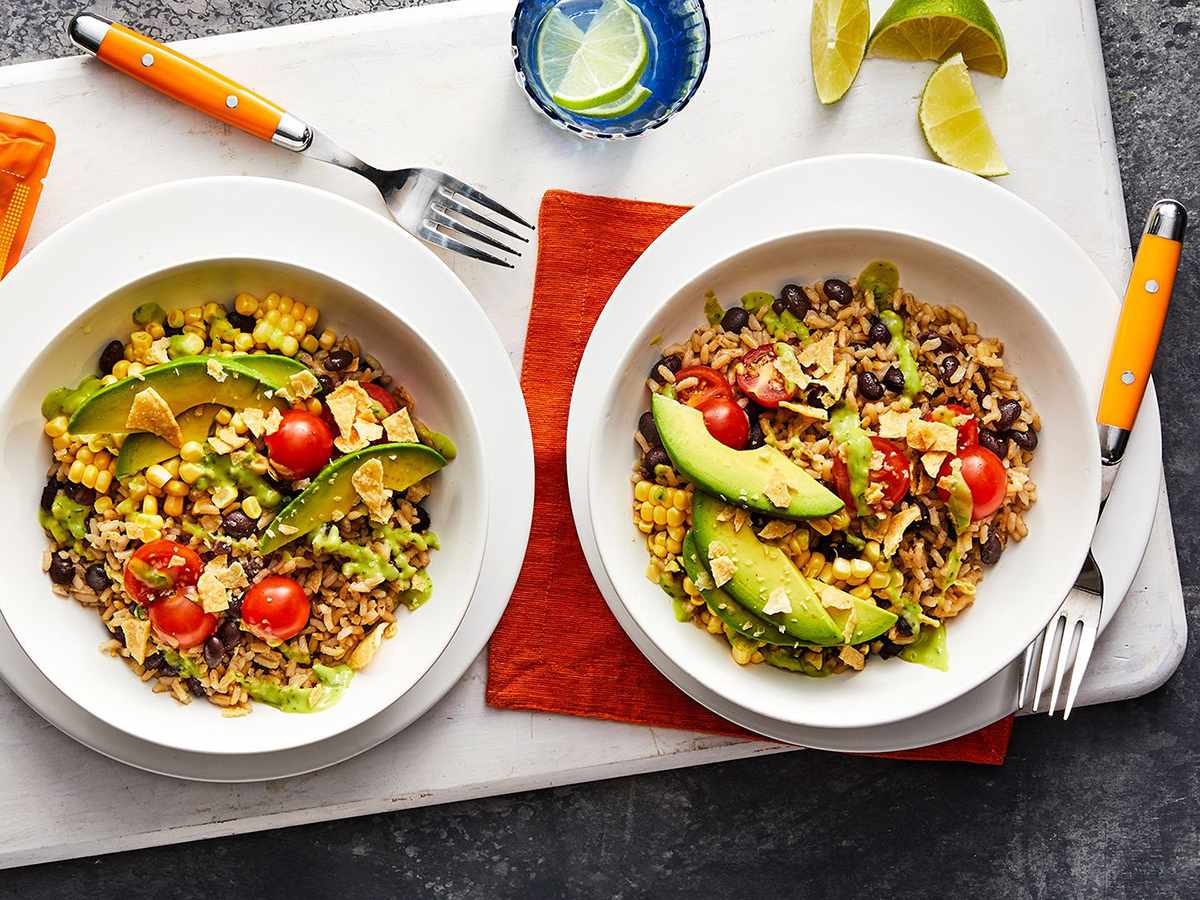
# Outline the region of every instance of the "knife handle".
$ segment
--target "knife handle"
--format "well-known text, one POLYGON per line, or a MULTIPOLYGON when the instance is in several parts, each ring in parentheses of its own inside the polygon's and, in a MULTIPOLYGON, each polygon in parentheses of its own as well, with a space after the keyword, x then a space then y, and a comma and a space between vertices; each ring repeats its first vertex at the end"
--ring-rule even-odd
POLYGON ((125 26, 90 12, 76 14, 68 26, 68 34, 73 43, 119 71, 192 108, 266 141, 271 141, 301 151, 306 146, 292 146, 308 128, 274 103, 196 61, 125 26))
POLYGON ((1143 398, 1162 331, 1180 258, 1187 211, 1174 200, 1161 200, 1153 208, 1135 257, 1133 268, 1125 294, 1102 390, 1097 420, 1100 424, 1127 433, 1132 427, 1143 398))

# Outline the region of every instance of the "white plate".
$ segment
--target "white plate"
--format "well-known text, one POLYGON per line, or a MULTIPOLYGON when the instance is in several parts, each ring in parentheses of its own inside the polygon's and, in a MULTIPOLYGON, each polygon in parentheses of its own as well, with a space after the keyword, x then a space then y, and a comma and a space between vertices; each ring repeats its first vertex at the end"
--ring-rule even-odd
MULTIPOLYGON (((630 272, 641 278, 639 295, 614 296, 599 319, 579 369, 568 428, 568 472, 575 518, 590 566, 610 606, 637 643, 645 644, 645 636, 634 631, 611 582, 605 577, 590 527, 586 490, 586 458, 613 364, 653 312, 644 297, 668 297, 710 263, 784 233, 836 224, 838 209, 853 209, 859 226, 910 231, 951 243, 1005 275, 1055 322, 1089 387, 1089 403, 1095 402, 1119 301, 1085 254, 1060 229, 1031 207, 996 186, 931 163, 893 156, 821 157, 758 175, 717 195, 680 220, 646 251, 630 272), (947 218, 940 210, 972 208, 974 216, 947 218), (1097 304, 1108 311, 1097 316, 1097 304)), ((1120 527, 1102 528, 1095 545, 1110 591, 1103 618, 1106 624, 1128 589, 1145 546, 1155 508, 1160 445, 1157 410, 1152 394, 1148 394, 1120 481, 1105 512, 1104 521, 1120 527)), ((801 744, 854 751, 895 749, 932 742, 971 730, 984 722, 966 722, 961 729, 926 726, 937 718, 933 714, 893 725, 838 732, 766 722, 702 689, 697 683, 649 652, 652 661, 683 689, 719 713, 753 729, 801 744)), ((987 702, 988 690, 1002 675, 953 704, 953 708, 974 711, 986 706, 988 722, 1011 711, 1011 702, 987 702)))
MULTIPOLYGON (((364 750, 408 724, 444 693, 478 654, 508 600, 524 551, 532 508, 532 448, 523 401, 512 366, 486 316, 453 275, 418 245, 457 288, 438 292, 439 303, 405 306, 405 320, 440 349, 466 396, 488 399, 476 406, 479 457, 489 473, 478 504, 463 496, 445 514, 467 519, 474 515, 488 542, 481 551, 482 569, 467 560, 456 577, 467 580, 466 593, 449 599, 445 616, 468 612, 460 627, 456 616, 434 655, 450 643, 432 672, 416 672, 416 685, 378 716, 353 729, 331 728, 323 737, 342 732, 337 738, 304 750, 270 754, 229 753, 216 765, 206 753, 147 751, 150 743, 124 735, 64 698, 19 652, 0 655, 0 672, 31 705, 67 733, 115 758, 168 774, 223 780, 250 780, 312 770, 364 750), (479 588, 470 598, 478 571, 479 588)), ((170 196, 176 209, 202 208, 223 226, 219 239, 201 248, 215 256, 236 256, 239 252, 285 259, 354 284, 363 293, 387 302, 398 286, 415 290, 409 253, 398 248, 412 240, 385 219, 331 194, 274 180, 222 178, 182 182, 131 195, 91 214, 113 217, 99 233, 130 233, 129 222, 152 221, 164 212, 158 194, 170 196), (321 229, 280 229, 271 225, 281 221, 320 222, 321 229)), ((110 259, 89 228, 67 228, 43 244, 13 274, 58 242, 89 276, 89 286, 62 294, 83 304, 177 253, 180 231, 166 227, 141 233, 136 259, 110 259)), ((72 304, 63 298, 59 312, 38 323, 46 333, 30 339, 36 348, 73 316, 72 304)), ((289 719, 264 706, 262 718, 289 719)), ((100 656, 99 663, 125 668, 100 656)), ((318 721, 320 716, 290 717, 318 721)))

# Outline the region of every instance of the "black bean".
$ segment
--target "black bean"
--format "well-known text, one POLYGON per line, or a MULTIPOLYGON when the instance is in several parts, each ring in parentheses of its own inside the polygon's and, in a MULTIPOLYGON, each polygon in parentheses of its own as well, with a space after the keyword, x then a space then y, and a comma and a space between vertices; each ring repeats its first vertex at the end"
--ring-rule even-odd
POLYGON ((225 533, 235 538, 244 538, 255 532, 256 522, 239 509, 235 509, 224 515, 222 522, 222 527, 225 533))
POLYGON ((125 635, 123 629, 117 627, 110 632, 111 639, 115 639, 123 645, 125 644, 125 635))
POLYGON ((168 669, 170 668, 161 652, 155 651, 145 657, 143 664, 144 669, 148 671, 156 671, 164 668, 168 669))
POLYGON ((67 481, 64 486, 64 493, 73 501, 83 506, 90 506, 94 503, 95 497, 95 492, 81 483, 67 481))
POLYGON ((51 477, 43 489, 40 500, 40 507, 48 513, 51 509, 59 488, 59 483, 55 478, 51 477))
MULTIPOLYGON (((244 571, 248 580, 253 580, 265 567, 265 561, 260 557, 255 556, 240 559, 244 571)), ((240 610, 240 600, 238 600, 239 608, 240 610)))
POLYGON ((1007 456, 1008 444, 1008 437, 991 430, 980 429, 978 438, 979 444, 993 453, 1002 460, 1007 456))
POLYGON ((246 333, 252 333, 258 322, 253 316, 242 314, 233 309, 226 312, 226 316, 228 323, 239 331, 246 333))
POLYGON ((1031 452, 1038 446, 1038 433, 1031 428, 1025 431, 1010 430, 1007 434, 1022 451, 1031 452))
POLYGON ((879 608, 886 609, 891 608, 891 600, 885 597, 876 595, 873 599, 876 604, 879 608))
POLYGON ((880 399, 884 396, 885 390, 881 382, 872 372, 864 371, 858 377, 857 381, 859 394, 865 399, 871 401, 876 401, 880 399))
POLYGON ((324 361, 324 365, 327 370, 334 371, 341 371, 346 369, 354 363, 356 357, 348 350, 339 348, 329 352, 324 361))
POLYGON ((662 447, 654 447, 645 456, 643 462, 643 470, 648 477, 653 477, 656 467, 660 465, 670 466, 670 458, 662 447))
POLYGON ((315 375, 320 387, 320 394, 326 394, 330 392, 334 389, 335 385, 333 378, 327 374, 323 373, 315 375))
POLYGON ((205 696, 205 689, 199 680, 194 677, 188 677, 184 683, 191 694, 196 697, 201 697, 205 696))
POLYGON ((772 304, 772 309, 777 315, 781 315, 787 308, 787 304, 781 299, 776 299, 772 304))
POLYGON ((418 533, 422 533, 429 529, 431 522, 430 516, 427 510, 421 504, 415 504, 416 519, 413 525, 413 530, 418 533))
POLYGON ((638 424, 638 430, 651 447, 660 446, 661 442, 652 412, 646 411, 640 416, 638 424))
POLYGON ((97 562, 88 566, 83 577, 87 585, 98 594, 111 587, 111 582, 103 562, 97 562))
POLYGON ((747 326, 749 319, 749 314, 743 307, 735 306, 726 310, 721 320, 721 327, 727 331, 737 333, 747 326))
POLYGON ((876 319, 872 324, 868 333, 868 341, 872 344, 885 344, 890 343, 891 338, 891 334, 886 325, 880 320, 876 319))
POLYGON ((219 637, 212 635, 204 642, 203 649, 203 657, 207 665, 211 668, 218 666, 223 661, 225 654, 225 646, 219 637))
POLYGON ((835 278, 826 280, 822 286, 825 296, 832 302, 838 305, 844 305, 850 303, 853 299, 853 291, 847 282, 835 278))
POLYGON ((100 355, 98 366, 100 373, 104 375, 111 374, 114 366, 120 361, 125 359, 124 353, 125 349, 124 344, 118 340, 113 340, 104 346, 100 355))
POLYGON ((682 367, 682 360, 680 356, 676 355, 669 355, 661 358, 653 365, 651 372, 651 376, 657 378, 661 377, 657 371, 659 367, 665 367, 674 374, 678 372, 682 367))
POLYGON ((920 516, 916 523, 919 528, 929 525, 931 520, 930 519, 928 508, 920 501, 914 500, 912 505, 918 509, 920 516))
POLYGON ((896 621, 895 627, 898 633, 906 636, 912 634, 912 629, 907 620, 902 617, 896 621))
POLYGON ((184 333, 183 332, 183 326, 173 326, 166 322, 164 322, 162 326, 164 330, 164 335, 168 337, 184 333))
POLYGON ((811 305, 807 295, 801 287, 795 284, 787 284, 781 291, 780 299, 783 303, 786 310, 792 313, 796 318, 803 320, 811 305))
POLYGON ((971 388, 981 404, 985 396, 990 393, 990 378, 985 367, 977 369, 977 380, 982 382, 982 388, 976 383, 976 379, 972 379, 971 388))
POLYGON ((241 630, 235 618, 226 618, 217 629, 216 634, 222 644, 227 651, 231 651, 241 642, 241 630))
POLYGON ((982 543, 980 550, 981 561, 986 565, 994 565, 1000 558, 1003 551, 1003 547, 995 529, 989 527, 989 535, 986 541, 982 543))
POLYGON ((919 342, 922 344, 932 340, 937 340, 939 343, 935 350, 940 350, 944 352, 956 352, 961 349, 960 345, 951 337, 933 332, 924 332, 919 337, 919 342))
POLYGON ((882 380, 884 387, 893 392, 898 393, 904 390, 905 384, 905 380, 904 376, 897 367, 891 366, 885 373, 882 380))
MULTIPOLYGON (((229 598, 229 605, 226 611, 227 619, 236 622, 240 617, 244 598, 244 594, 240 593, 229 598)), ((247 573, 248 580, 253 578, 243 561, 243 568, 247 573)), ((222 640, 229 646, 232 647, 234 643, 222 640)), ((255 570, 256 575, 260 570, 255 570)))
POLYGON ((75 565, 67 555, 59 553, 53 556, 49 568, 49 576, 54 583, 64 585, 72 583, 75 572, 75 565))
POLYGON ((808 405, 819 408, 823 407, 823 400, 825 393, 825 389, 820 387, 810 388, 806 395, 806 401, 808 405))
POLYGON ((998 405, 998 411, 1000 416, 996 423, 997 430, 1005 430, 1010 429, 1016 423, 1022 412, 1022 407, 1018 401, 1011 399, 1001 401, 998 405))
POLYGON ((755 449, 765 444, 765 436, 757 416, 752 416, 750 420, 749 432, 746 445, 747 449, 755 449))
POLYGON ((232 551, 232 544, 227 541, 216 541, 212 548, 212 556, 227 555, 232 551))
POLYGON ((939 366, 942 379, 948 383, 959 367, 959 361, 957 357, 949 355, 944 357, 939 366))

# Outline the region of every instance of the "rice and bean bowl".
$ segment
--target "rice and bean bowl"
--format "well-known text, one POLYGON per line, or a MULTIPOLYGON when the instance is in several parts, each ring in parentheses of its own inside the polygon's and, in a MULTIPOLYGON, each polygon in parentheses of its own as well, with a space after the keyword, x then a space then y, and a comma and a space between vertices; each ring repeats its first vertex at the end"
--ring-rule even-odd
POLYGON ((895 265, 878 259, 853 278, 784 285, 776 292, 753 291, 730 305, 709 293, 702 301, 706 320, 681 342, 664 345, 645 382, 652 402, 633 433, 640 457, 632 475, 634 522, 650 554, 646 575, 670 596, 677 617, 725 641, 738 665, 766 664, 815 677, 862 669, 871 659, 895 657, 945 670, 948 660, 946 623, 971 606, 986 568, 998 562, 1008 544, 1028 535, 1024 517, 1038 497, 1030 472, 1042 422, 1005 363, 1003 341, 984 335, 959 305, 936 305, 903 289, 895 265))
POLYGON ((203 697, 231 717, 249 713, 256 699, 287 712, 318 712, 336 703, 354 677, 403 626, 401 607, 413 612, 430 598, 434 586, 426 569, 439 543, 424 502, 436 487, 437 472, 457 455, 451 438, 433 431, 418 416, 414 399, 354 337, 323 328, 318 308, 285 295, 240 293, 227 305, 211 301, 167 310, 152 302, 133 309, 131 331, 102 345, 94 375, 49 393, 41 404, 52 457, 37 516, 50 541, 41 561, 55 593, 96 610, 103 627, 100 651, 121 660, 154 690, 184 704, 203 697))

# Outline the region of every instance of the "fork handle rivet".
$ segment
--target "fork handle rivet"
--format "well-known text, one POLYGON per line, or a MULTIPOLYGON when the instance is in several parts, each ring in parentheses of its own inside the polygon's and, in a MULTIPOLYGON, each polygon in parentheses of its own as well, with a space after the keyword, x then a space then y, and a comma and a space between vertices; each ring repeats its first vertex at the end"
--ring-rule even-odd
POLYGON ((1158 292, 1159 288, 1158 282, 1154 279, 1149 279, 1145 284, 1145 289, 1147 293, 1154 294, 1158 292))
POLYGON ((155 60, 153 54, 149 53, 145 53, 141 58, 141 63, 144 67, 148 68, 154 65, 155 60))
POLYGON ((1131 371, 1128 370, 1122 373, 1121 378, 1122 383, 1129 385, 1133 384, 1135 380, 1135 374, 1131 371))
POLYGON ((236 109, 238 105, 238 97, 232 94, 227 96, 226 101, 226 106, 231 109, 236 109))

